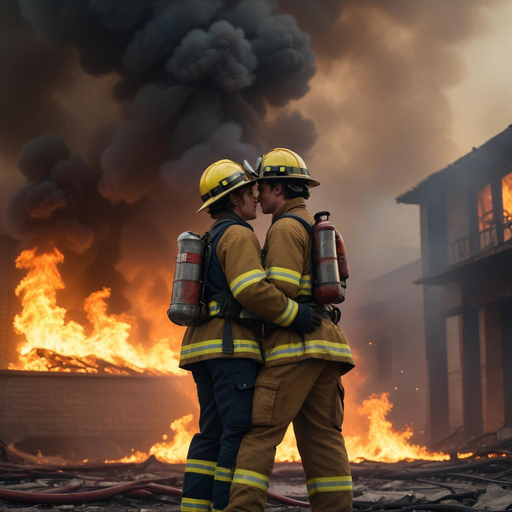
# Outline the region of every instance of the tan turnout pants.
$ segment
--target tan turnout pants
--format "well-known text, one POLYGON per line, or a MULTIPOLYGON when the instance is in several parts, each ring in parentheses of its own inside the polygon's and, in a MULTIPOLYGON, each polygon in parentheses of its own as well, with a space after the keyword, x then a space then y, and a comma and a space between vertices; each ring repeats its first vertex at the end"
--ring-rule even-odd
POLYGON ((306 476, 307 489, 313 512, 347 512, 352 510, 352 483, 347 453, 341 431, 343 416, 343 390, 340 378, 340 363, 318 359, 308 359, 297 363, 262 369, 257 379, 253 405, 253 428, 244 438, 238 456, 231 489, 230 502, 224 512, 264 512, 268 487, 273 467, 276 447, 282 440, 292 420, 298 447, 306 476))

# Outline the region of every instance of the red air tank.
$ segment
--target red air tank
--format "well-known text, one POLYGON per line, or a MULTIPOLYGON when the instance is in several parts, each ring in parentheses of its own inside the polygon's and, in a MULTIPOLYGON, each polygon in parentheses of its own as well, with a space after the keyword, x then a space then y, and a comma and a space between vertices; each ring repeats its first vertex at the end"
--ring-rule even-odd
POLYGON ((348 279, 349 275, 348 261, 347 260, 344 241, 340 233, 336 229, 335 233, 336 243, 336 250, 338 262, 338 267, 339 273, 342 289, 342 297, 340 301, 341 302, 345 301, 346 283, 346 279, 348 279))
MULTIPOLYGON (((314 293, 315 298, 319 303, 326 304, 333 304, 343 302, 345 294, 345 289, 340 278, 340 262, 338 249, 342 246, 344 263, 344 249, 343 242, 329 218, 330 213, 326 211, 322 211, 315 214, 315 224, 313 228, 313 241, 315 250, 314 293)), ((347 278, 348 276, 348 266, 347 268, 347 278)))

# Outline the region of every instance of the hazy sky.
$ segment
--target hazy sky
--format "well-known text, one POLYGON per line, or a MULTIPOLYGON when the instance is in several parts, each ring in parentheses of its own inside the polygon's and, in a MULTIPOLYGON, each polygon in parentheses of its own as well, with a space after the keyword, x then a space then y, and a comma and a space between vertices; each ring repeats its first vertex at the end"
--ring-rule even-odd
POLYGON ((363 62, 348 58, 340 62, 319 58, 317 75, 313 79, 311 92, 297 103, 305 115, 314 119, 320 137, 307 162, 312 171, 321 173, 323 188, 314 190, 312 203, 319 209, 325 204, 335 211, 335 219, 345 235, 349 253, 357 257, 350 260, 354 278, 370 278, 419 256, 419 206, 396 204, 395 197, 415 185, 425 177, 457 159, 503 130, 512 122, 512 69, 508 63, 512 50, 510 28, 512 21, 512 2, 496 3, 481 13, 481 28, 477 33, 451 45, 447 50, 446 61, 437 67, 427 62, 432 41, 424 40, 424 53, 411 51, 399 41, 411 37, 407 32, 400 33, 392 23, 374 29, 375 44, 397 45, 397 53, 403 56, 392 71, 367 56, 376 53, 375 46, 361 54, 363 62), (366 79, 387 82, 376 93, 374 84, 364 84, 366 79), (398 96, 393 89, 402 85, 402 77, 409 80, 398 96), (457 67, 457 72, 449 79, 450 67, 457 67), (323 195, 321 201, 315 201, 315 194, 323 195), (367 69, 372 66, 378 70, 376 74, 367 69), (397 73, 398 78, 388 75, 397 73))

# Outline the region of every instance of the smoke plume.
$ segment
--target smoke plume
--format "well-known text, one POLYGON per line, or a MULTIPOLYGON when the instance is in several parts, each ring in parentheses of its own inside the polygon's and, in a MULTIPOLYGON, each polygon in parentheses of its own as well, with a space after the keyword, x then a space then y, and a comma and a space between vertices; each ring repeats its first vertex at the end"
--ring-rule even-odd
MULTIPOLYGON (((292 15, 278 11, 274 0, 151 0, 141 1, 53 0, 48 2, 18 0, 19 12, 11 5, 8 9, 8 28, 17 30, 20 48, 27 44, 40 61, 34 64, 30 58, 16 63, 27 74, 27 90, 18 91, 11 81, 10 112, 24 114, 27 101, 41 123, 26 127, 20 121, 16 144, 0 135, 0 146, 19 152, 19 168, 27 183, 11 198, 6 215, 10 233, 28 246, 56 246, 68 252, 66 264, 81 295, 98 289, 98 279, 107 277, 100 286, 111 286, 114 310, 127 306, 126 297, 131 301, 130 312, 140 318, 139 335, 149 339, 164 328, 175 237, 185 229, 202 230, 208 223, 206 216, 196 217, 194 212, 200 204, 196 188, 202 171, 214 161, 223 158, 252 160, 272 146, 280 133, 285 143, 303 154, 312 149, 317 137, 313 123, 296 110, 283 108, 306 93, 315 70, 309 35, 303 32, 292 15), (122 105, 122 119, 113 126, 99 125, 86 155, 76 156, 66 141, 47 133, 80 133, 80 122, 51 98, 77 78, 73 68, 77 59, 85 73, 115 81, 112 100, 122 105), (161 308, 159 312, 144 310, 148 304, 161 308), (151 320, 161 316, 161 323, 151 320)), ((0 65, 9 66, 5 55, 0 65)))

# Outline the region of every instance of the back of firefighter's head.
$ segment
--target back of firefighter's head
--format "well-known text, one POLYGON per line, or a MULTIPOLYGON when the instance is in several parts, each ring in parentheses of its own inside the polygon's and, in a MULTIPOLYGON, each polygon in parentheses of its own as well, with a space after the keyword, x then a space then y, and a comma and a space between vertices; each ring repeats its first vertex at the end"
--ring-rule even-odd
POLYGON ((245 159, 241 164, 224 158, 212 164, 204 171, 199 184, 200 193, 203 205, 197 212, 207 209, 211 217, 216 218, 221 211, 234 211, 245 220, 251 220, 256 218, 255 209, 256 202, 253 193, 253 188, 257 175, 245 159))
POLYGON ((287 201, 294 198, 299 197, 306 199, 310 198, 309 187, 319 186, 319 182, 311 178, 305 162, 298 154, 288 149, 282 148, 276 148, 257 159, 256 172, 258 172, 259 192, 259 200, 263 213, 275 213, 287 201))

